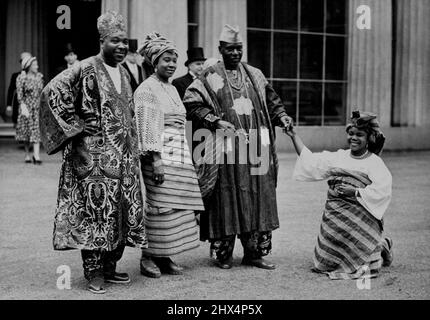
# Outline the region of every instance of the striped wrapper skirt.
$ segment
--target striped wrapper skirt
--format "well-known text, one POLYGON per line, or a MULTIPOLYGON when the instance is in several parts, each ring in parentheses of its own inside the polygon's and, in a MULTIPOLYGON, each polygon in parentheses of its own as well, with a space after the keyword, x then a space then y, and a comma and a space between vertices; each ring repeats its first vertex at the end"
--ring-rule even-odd
POLYGON ((151 162, 148 158, 143 162, 142 172, 146 190, 146 201, 147 207, 145 224, 148 241, 148 249, 143 249, 143 253, 160 257, 172 256, 199 247, 199 236, 194 211, 203 211, 204 208, 196 173, 191 157, 185 135, 185 118, 171 115, 165 115, 165 128, 163 134, 163 151, 161 155, 164 169, 164 183, 158 186, 152 179, 153 171, 151 162))
POLYGON ((328 182, 329 190, 316 247, 314 251, 314 271, 325 273, 332 279, 347 279, 370 278, 377 276, 382 265, 381 253, 383 244, 383 223, 371 215, 356 199, 338 194, 335 187, 339 184, 346 184, 358 188, 363 188, 372 182, 363 173, 347 171, 342 169, 332 169, 328 182))

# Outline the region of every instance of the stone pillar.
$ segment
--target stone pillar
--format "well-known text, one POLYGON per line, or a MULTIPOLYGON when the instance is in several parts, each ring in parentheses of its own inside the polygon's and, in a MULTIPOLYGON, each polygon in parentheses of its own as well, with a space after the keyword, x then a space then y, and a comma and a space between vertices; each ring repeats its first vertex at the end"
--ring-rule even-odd
POLYGON ((243 60, 247 61, 247 55, 246 51, 247 45, 247 0, 199 0, 199 24, 198 28, 199 32, 199 43, 204 49, 205 57, 220 57, 218 50, 219 38, 222 28, 225 24, 238 25, 244 42, 244 51, 243 60))
POLYGON ((378 113, 381 126, 387 126, 391 125, 392 63, 392 0, 349 0, 349 28, 348 51, 348 86, 347 107, 348 114, 356 108, 367 111, 378 113), (361 30, 355 25, 359 16, 356 12, 359 5, 366 5, 370 7, 371 17, 371 30, 361 30))
POLYGON ((396 14, 396 38, 394 99, 393 122, 394 125, 411 126, 430 125, 430 120, 430 38, 428 32, 430 29, 430 2, 427 0, 398 0, 396 14))
POLYGON ((148 32, 157 31, 175 43, 179 52, 178 67, 173 79, 186 73, 186 68, 183 63, 188 59, 186 53, 188 41, 187 18, 187 0, 102 0, 102 7, 103 12, 107 10, 116 10, 124 16, 128 21, 129 37, 138 39, 139 47, 143 44, 143 40, 148 32))

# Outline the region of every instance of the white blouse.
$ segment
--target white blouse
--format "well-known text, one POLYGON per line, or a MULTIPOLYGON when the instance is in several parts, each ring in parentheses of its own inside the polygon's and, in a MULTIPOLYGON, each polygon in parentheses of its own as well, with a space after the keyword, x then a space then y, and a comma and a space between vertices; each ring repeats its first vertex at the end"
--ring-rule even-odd
POLYGON ((350 149, 346 150, 340 149, 335 152, 324 151, 320 153, 312 153, 308 148, 304 147, 295 165, 293 175, 293 179, 300 181, 314 181, 323 180, 329 178, 329 170, 333 168, 338 168, 358 171, 366 174, 372 183, 364 188, 358 188, 359 194, 358 201, 364 207, 376 218, 381 220, 390 202, 392 193, 392 175, 380 157, 372 153, 369 157, 362 159, 352 159, 350 149))

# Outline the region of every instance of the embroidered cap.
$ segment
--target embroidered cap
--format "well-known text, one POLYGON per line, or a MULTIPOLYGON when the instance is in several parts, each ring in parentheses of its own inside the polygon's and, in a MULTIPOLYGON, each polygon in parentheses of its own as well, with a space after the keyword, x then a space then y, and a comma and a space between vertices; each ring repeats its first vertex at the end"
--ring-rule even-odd
POLYGON ((102 40, 116 32, 121 31, 127 32, 125 21, 123 16, 114 11, 108 11, 101 15, 97 20, 97 27, 100 35, 100 39, 102 40))
POLYGON ((241 36, 239 32, 239 27, 237 26, 233 27, 228 24, 225 24, 221 32, 219 41, 221 42, 234 43, 242 43, 243 41, 241 36))

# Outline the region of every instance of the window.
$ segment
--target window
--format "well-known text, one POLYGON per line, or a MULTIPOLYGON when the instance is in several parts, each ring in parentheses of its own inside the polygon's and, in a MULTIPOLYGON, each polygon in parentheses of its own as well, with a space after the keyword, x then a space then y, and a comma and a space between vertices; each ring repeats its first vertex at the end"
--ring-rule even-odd
POLYGON ((346 102, 347 20, 347 0, 247 0, 247 12, 248 60, 251 65, 261 69, 283 100, 288 112, 295 120, 296 124, 305 125, 344 125, 346 121, 346 102))
POLYGON ((188 48, 197 47, 198 45, 198 12, 199 14, 198 0, 188 0, 188 48))

